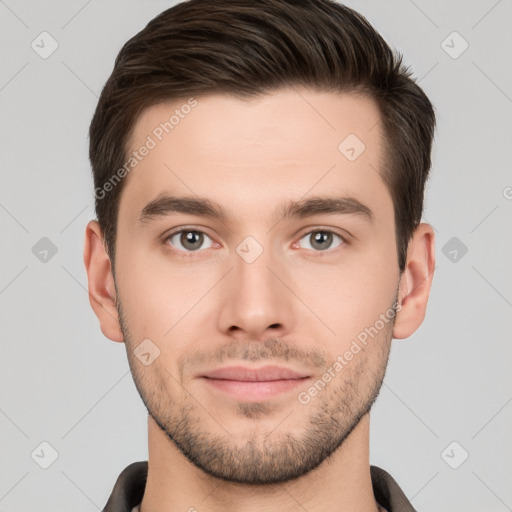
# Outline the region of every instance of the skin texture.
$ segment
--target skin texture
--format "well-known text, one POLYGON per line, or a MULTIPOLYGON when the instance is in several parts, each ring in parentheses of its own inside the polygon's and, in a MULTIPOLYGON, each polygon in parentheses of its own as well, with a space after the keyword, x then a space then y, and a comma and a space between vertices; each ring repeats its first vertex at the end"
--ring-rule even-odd
MULTIPOLYGON (((197 509, 201 511, 298 510, 299 504, 307 510, 377 511, 369 471, 369 410, 379 392, 386 369, 392 338, 407 338, 423 323, 435 263, 433 229, 420 223, 409 246, 406 270, 399 275, 392 198, 378 171, 383 153, 383 138, 378 109, 371 99, 351 94, 336 94, 301 88, 286 88, 247 102, 224 94, 196 98, 197 104, 126 176, 120 203, 114 278, 97 221, 87 226, 84 257, 89 281, 90 301, 106 337, 125 344, 133 378, 148 411, 149 473, 141 512, 197 509), (307 377, 292 389, 264 399, 236 397, 212 386, 203 376, 213 369, 233 365, 254 368, 277 364, 307 377), (304 218, 284 218, 278 211, 284 202, 321 197, 357 199, 372 211, 372 220, 358 213, 317 214, 304 218), (193 214, 140 215, 147 204, 165 195, 207 198, 220 205, 227 217, 220 219, 193 214), (365 150, 352 162, 337 147, 351 133, 365 144, 365 150), (357 353, 344 358, 341 371, 332 365, 348 352, 359 335, 373 325, 377 331, 357 353), (136 347, 149 338, 155 359, 146 366, 136 355, 136 347), (311 392, 312 385, 328 373, 330 382, 311 392), (243 255, 259 255, 250 263, 243 255), (326 237, 317 242, 318 231, 326 237)), ((139 116, 131 142, 131 151, 142 146, 154 129, 188 99, 152 106, 139 116)))

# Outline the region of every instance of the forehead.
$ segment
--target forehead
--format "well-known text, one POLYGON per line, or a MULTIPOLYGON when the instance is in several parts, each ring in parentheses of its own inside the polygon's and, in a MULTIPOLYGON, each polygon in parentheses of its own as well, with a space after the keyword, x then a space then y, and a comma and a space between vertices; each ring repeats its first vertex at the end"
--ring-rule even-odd
POLYGON ((120 211, 129 204, 129 211, 140 213, 144 205, 162 193, 212 197, 218 202, 248 214, 262 213, 262 205, 289 199, 298 199, 308 194, 347 193, 360 198, 374 196, 390 203, 390 197, 378 171, 382 164, 382 130, 378 108, 372 99, 361 95, 322 92, 304 88, 287 88, 246 101, 229 95, 211 95, 166 102, 148 108, 142 113, 135 124, 128 154, 139 153, 137 164, 128 174, 121 198, 120 211), (141 151, 144 146, 151 149, 141 151))

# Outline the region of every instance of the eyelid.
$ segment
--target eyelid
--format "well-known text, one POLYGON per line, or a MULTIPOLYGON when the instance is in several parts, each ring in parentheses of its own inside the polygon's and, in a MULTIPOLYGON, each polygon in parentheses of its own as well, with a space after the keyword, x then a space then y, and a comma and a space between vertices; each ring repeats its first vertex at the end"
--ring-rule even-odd
POLYGON ((344 243, 349 244, 351 239, 353 238, 351 234, 342 229, 325 226, 320 226, 316 225, 314 226, 310 226, 306 228, 304 232, 299 232, 298 239, 302 239, 306 235, 316 232, 325 232, 334 234, 340 237, 344 242, 344 243))
POLYGON ((322 227, 312 227, 298 236, 297 241, 293 243, 293 248, 297 247, 301 240, 307 236, 310 236, 311 234, 320 232, 333 234, 341 239, 341 243, 337 246, 333 248, 329 248, 324 250, 317 250, 307 249, 308 251, 313 252, 316 256, 320 256, 329 254, 334 252, 338 249, 340 249, 347 245, 350 245, 349 236, 341 233, 337 230, 332 228, 322 227))
MULTIPOLYGON (((308 227, 298 235, 296 235, 297 239, 291 246, 294 246, 303 238, 307 235, 317 232, 331 233, 339 237, 343 242, 341 246, 350 244, 350 235, 344 231, 341 234, 339 230, 330 227, 316 226, 308 227)), ((214 245, 220 245, 214 239, 206 230, 206 228, 195 226, 181 226, 171 230, 163 235, 163 242, 167 244, 170 238, 177 234, 184 232, 191 231, 197 232, 205 235, 211 239, 214 245)), ((172 250, 178 253, 191 255, 203 252, 205 249, 194 251, 186 251, 179 249, 177 249, 171 246, 172 250)), ((313 251, 321 254, 333 251, 335 249, 327 249, 324 251, 313 251)))
POLYGON ((181 226, 171 230, 167 232, 162 236, 162 240, 164 244, 169 245, 174 252, 181 254, 192 255, 203 252, 205 249, 194 251, 187 251, 175 248, 168 242, 172 237, 178 234, 185 232, 195 232, 200 233, 207 236, 211 240, 213 245, 219 245, 210 234, 203 227, 199 228, 196 226, 181 226))
POLYGON ((202 226, 194 225, 186 225, 177 227, 165 232, 162 236, 164 241, 176 234, 185 231, 193 231, 205 234, 211 238, 214 238, 209 233, 207 228, 202 226))

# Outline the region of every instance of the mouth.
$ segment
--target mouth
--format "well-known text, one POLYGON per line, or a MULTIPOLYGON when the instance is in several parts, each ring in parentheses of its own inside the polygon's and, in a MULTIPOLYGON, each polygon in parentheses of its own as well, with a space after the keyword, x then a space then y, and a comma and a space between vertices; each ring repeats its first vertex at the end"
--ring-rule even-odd
POLYGON ((239 366, 233 366, 212 370, 200 376, 209 387, 217 391, 231 396, 237 399, 247 401, 261 401, 268 400, 304 384, 311 376, 307 374, 292 370, 288 368, 276 366, 267 366, 255 369, 239 366))

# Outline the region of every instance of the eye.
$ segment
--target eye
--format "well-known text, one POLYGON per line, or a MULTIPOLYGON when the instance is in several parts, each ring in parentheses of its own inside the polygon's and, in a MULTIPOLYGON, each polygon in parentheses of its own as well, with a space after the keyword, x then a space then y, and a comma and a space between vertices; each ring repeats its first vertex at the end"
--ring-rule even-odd
POLYGON ((210 237, 201 231, 192 229, 184 229, 172 233, 166 238, 166 242, 179 250, 187 252, 196 252, 202 248, 209 248, 213 246, 213 243, 210 237), (210 245, 203 247, 205 240, 210 240, 210 245))
POLYGON ((336 237, 342 242, 337 245, 340 246, 346 242, 342 236, 329 230, 316 230, 308 233, 298 241, 305 240, 310 241, 309 246, 307 249, 312 249, 318 252, 325 251, 332 248, 333 239, 336 237))

